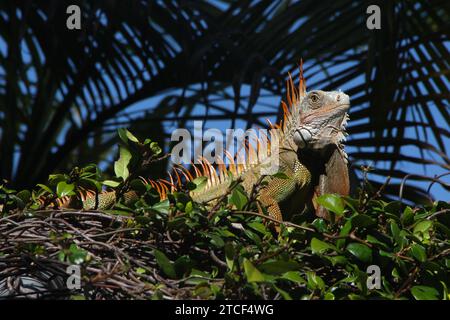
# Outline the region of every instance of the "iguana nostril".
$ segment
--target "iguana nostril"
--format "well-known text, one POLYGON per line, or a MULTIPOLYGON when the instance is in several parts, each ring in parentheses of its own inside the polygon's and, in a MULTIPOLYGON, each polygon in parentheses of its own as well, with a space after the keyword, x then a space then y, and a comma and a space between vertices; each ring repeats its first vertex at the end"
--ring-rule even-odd
POLYGON ((341 96, 339 95, 337 95, 336 100, 339 102, 341 98, 341 96))

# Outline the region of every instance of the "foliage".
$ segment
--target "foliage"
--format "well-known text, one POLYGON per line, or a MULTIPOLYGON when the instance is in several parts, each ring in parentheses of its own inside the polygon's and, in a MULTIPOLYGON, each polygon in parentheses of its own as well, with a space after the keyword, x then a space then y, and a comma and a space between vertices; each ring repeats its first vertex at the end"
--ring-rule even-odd
MULTIPOLYGON (((450 254, 450 204, 438 201, 430 208, 403 207, 397 202, 388 203, 380 200, 371 200, 365 208, 358 210, 359 201, 349 198, 341 198, 345 205, 341 213, 343 217, 335 223, 320 219, 298 224, 286 223, 278 236, 267 222, 254 212, 232 210, 236 205, 233 197, 229 197, 210 219, 204 205, 193 203, 185 193, 174 193, 164 202, 139 201, 131 208, 120 207, 108 212, 110 218, 102 219, 118 224, 112 228, 103 222, 103 228, 88 232, 84 224, 90 214, 81 212, 70 216, 58 211, 48 212, 28 211, 26 215, 5 215, 0 224, 0 264, 16 265, 10 261, 18 255, 26 257, 23 261, 50 260, 54 265, 79 264, 83 267, 83 290, 75 293, 63 291, 64 295, 93 298, 100 294, 108 298, 157 298, 250 299, 450 299, 448 291, 450 254), (42 246, 26 232, 16 238, 13 229, 18 225, 39 225, 39 221, 49 223, 57 217, 73 224, 71 228, 60 226, 48 233, 43 230, 29 233, 40 235, 42 246), (367 289, 367 267, 374 264, 381 268, 381 289, 367 289), (108 263, 116 263, 116 269, 99 280, 100 275, 108 263), (84 238, 95 237, 97 241, 105 241, 105 248, 99 249, 84 238), (124 256, 114 257, 116 248, 107 241, 115 233, 115 244, 124 256), (139 279, 135 287, 125 285, 125 279, 131 275, 139 279), (115 290, 108 289, 109 283, 116 283, 115 290), (9 225, 7 218, 16 222, 9 225)), ((0 282, 11 270, 0 271, 0 282)))
MULTIPOLYGON (((445 0, 321 1, 310 0, 294 1, 127 1, 116 0, 78 1, 82 15, 82 31, 75 31, 65 28, 66 8, 75 2, 67 0, 46 1, 0 1, 0 176, 20 188, 33 186, 55 171, 110 160, 115 128, 125 125, 162 143, 170 134, 168 126, 186 127, 204 111, 204 121, 229 121, 232 128, 241 118, 249 128, 253 124, 265 126, 265 118, 279 115, 278 100, 282 96, 287 70, 297 77, 297 65, 301 57, 305 62, 305 74, 309 88, 329 90, 344 89, 352 98, 349 147, 350 160, 359 164, 372 163, 377 169, 372 176, 382 180, 389 175, 398 180, 386 189, 386 193, 398 195, 398 183, 408 172, 399 164, 434 166, 448 170, 449 164, 447 143, 449 136, 448 73, 449 48, 446 44, 450 10, 445 0), (378 4, 382 12, 381 30, 366 29, 367 6, 378 4), (276 103, 266 107, 269 96, 276 103), (143 100, 146 105, 138 108, 133 107, 143 100)), ((425 196, 424 191, 405 187, 404 197, 417 202, 425 196)), ((423 180, 423 175, 412 175, 409 179, 423 180)))
MULTIPOLYGON (((187 192, 182 190, 168 194, 168 198, 161 201, 153 188, 132 178, 138 166, 160 155, 161 149, 149 140, 143 143, 124 129, 120 133, 123 142, 122 148, 131 155, 124 158, 121 150, 116 173, 119 184, 112 189, 121 192, 134 190, 141 196, 133 203, 118 201, 112 209, 101 212, 44 208, 36 209, 35 196, 50 193, 57 198, 76 191, 84 180, 95 186, 105 184, 101 174, 94 165, 79 169, 77 179, 69 179, 75 175, 50 175, 48 186, 39 184, 39 191, 17 191, 0 186, 2 214, 0 221, 0 291, 6 277, 24 274, 41 275, 55 272, 61 283, 65 283, 65 267, 70 264, 81 265, 83 289, 72 291, 57 286, 41 296, 70 297, 74 299, 115 298, 159 299, 174 298, 239 299, 449 299, 450 235, 450 204, 439 200, 427 207, 411 207, 398 202, 387 202, 380 199, 380 192, 371 193, 368 186, 362 190, 358 199, 323 194, 318 201, 334 215, 330 220, 305 216, 294 216, 291 222, 279 222, 257 211, 256 200, 247 198, 237 181, 213 208, 192 201, 187 192), (381 272, 380 289, 368 288, 368 266, 377 265, 381 272), (138 149, 149 157, 142 157, 142 153, 129 151, 138 149), (280 224, 279 234, 273 227, 280 224)), ((204 179, 197 179, 188 189, 200 188, 204 179)))

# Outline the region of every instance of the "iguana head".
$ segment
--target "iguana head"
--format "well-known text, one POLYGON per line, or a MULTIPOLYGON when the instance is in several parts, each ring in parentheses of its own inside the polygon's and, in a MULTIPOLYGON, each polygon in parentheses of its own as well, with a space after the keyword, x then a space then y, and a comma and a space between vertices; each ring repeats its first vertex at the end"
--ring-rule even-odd
POLYGON ((296 88, 290 75, 287 84, 287 103, 282 101, 282 105, 284 113, 284 119, 281 124, 283 147, 295 150, 309 150, 325 152, 335 145, 346 161, 347 157, 343 144, 347 135, 345 129, 348 118, 347 112, 350 106, 349 96, 340 91, 329 91, 313 90, 306 93, 306 84, 303 74, 302 60, 300 63, 300 79, 298 88, 296 88))
POLYGON ((343 143, 347 134, 345 128, 348 118, 347 112, 350 106, 349 96, 342 92, 338 91, 327 92, 319 90, 315 90, 305 94, 299 102, 298 113, 299 120, 293 134, 293 139, 298 148, 305 149, 321 150, 331 145, 334 145, 343 150, 343 143))

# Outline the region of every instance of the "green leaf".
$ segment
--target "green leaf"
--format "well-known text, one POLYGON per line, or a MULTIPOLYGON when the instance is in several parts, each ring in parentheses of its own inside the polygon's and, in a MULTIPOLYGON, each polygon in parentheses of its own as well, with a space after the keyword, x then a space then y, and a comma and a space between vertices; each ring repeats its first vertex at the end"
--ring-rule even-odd
POLYGON ((280 278, 286 279, 299 284, 306 284, 307 282, 300 274, 300 272, 296 271, 289 271, 280 276, 282 277, 280 278))
POLYGON ((208 284, 203 282, 203 283, 198 284, 195 288, 193 292, 194 296, 197 296, 202 299, 208 299, 212 296, 212 292, 208 284))
POLYGON ((73 195, 75 194, 73 191, 75 187, 74 184, 69 184, 64 181, 58 182, 56 190, 58 197, 61 197, 73 195))
POLYGON ((211 278, 211 276, 209 273, 192 268, 191 272, 188 279, 186 280, 186 284, 193 285, 197 285, 203 283, 205 283, 205 279, 211 278))
POLYGON ((159 146, 157 142, 153 142, 151 143, 150 144, 150 148, 153 154, 157 155, 161 154, 162 150, 159 146))
POLYGON ((208 236, 211 240, 210 243, 216 247, 218 248, 222 248, 225 244, 224 240, 219 236, 215 234, 208 234, 208 236))
POLYGON ((337 256, 326 256, 327 259, 331 262, 333 266, 340 265, 346 265, 348 263, 348 259, 344 256, 341 255, 337 256))
POLYGON ((62 262, 64 262, 64 261, 66 257, 66 253, 62 250, 58 252, 58 260, 62 262))
MULTIPOLYGON (((2 184, 1 186, 0 184, 0 190, 6 193, 7 194, 12 194, 16 192, 16 190, 7 188, 7 187, 2 184)), ((4 179, 3 181, 5 181, 4 179)))
POLYGON ((353 228, 354 227, 366 228, 368 227, 376 224, 376 220, 372 218, 367 215, 363 214, 358 214, 351 219, 353 228))
POLYGON ((9 196, 11 197, 10 198, 15 202, 19 209, 20 207, 21 209, 25 207, 25 202, 20 198, 13 194, 9 196))
POLYGON ((433 223, 434 222, 426 220, 428 221, 423 221, 416 224, 413 230, 413 233, 416 234, 428 232, 427 231, 432 225, 433 223))
POLYGON ((402 203, 398 201, 393 201, 391 202, 386 204, 383 209, 384 212, 392 214, 397 214, 401 211, 402 205, 402 203))
POLYGON ((174 261, 173 265, 176 273, 178 277, 183 277, 191 273, 192 269, 193 263, 190 257, 186 255, 182 255, 184 256, 179 257, 174 261))
POLYGON ((114 162, 114 167, 115 175, 125 180, 128 178, 129 174, 128 165, 130 162, 132 156, 129 150, 123 147, 120 147, 120 155, 118 160, 114 162))
POLYGON ((160 213, 164 214, 168 214, 170 206, 170 203, 168 199, 166 199, 162 201, 157 203, 151 207, 154 210, 160 213))
POLYGON ((261 242, 261 238, 254 232, 249 229, 245 229, 244 232, 247 237, 252 240, 255 244, 259 245, 261 242))
POLYGON ((263 275, 248 259, 244 258, 243 263, 243 265, 246 277, 248 282, 264 282, 265 280, 264 276, 263 275))
POLYGON ((426 260, 427 254, 426 256, 426 251, 424 247, 418 244, 413 244, 411 247, 411 252, 412 256, 418 260, 418 261, 423 262, 426 260))
POLYGON ((446 234, 447 238, 450 238, 450 228, 447 227, 443 224, 437 221, 435 221, 436 228, 440 230, 441 231, 446 234))
MULTIPOLYGON (((348 220, 341 229, 339 236, 344 237, 348 235, 352 229, 352 225, 351 220, 348 220)), ((344 247, 346 240, 347 239, 343 238, 337 240, 336 245, 339 249, 342 249, 344 247)))
POLYGON ((389 249, 389 247, 386 243, 382 242, 373 236, 372 235, 368 235, 367 234, 366 241, 372 244, 376 244, 386 249, 389 249))
POLYGON ((390 227, 391 233, 396 243, 397 243, 401 242, 400 235, 400 229, 395 221, 391 220, 390 225, 390 227))
POLYGON ((328 227, 327 223, 324 219, 320 218, 317 218, 311 223, 319 232, 324 233, 328 232, 328 227))
POLYGON ((335 213, 335 214, 339 216, 343 215, 344 210, 345 208, 345 204, 342 198, 339 196, 335 194, 325 194, 323 195, 318 197, 317 200, 318 203, 328 210, 335 213))
POLYGON ((68 178, 69 177, 63 174, 50 174, 48 180, 51 185, 54 185, 61 181, 66 181, 68 178))
POLYGON ((327 292, 324 296, 324 300, 335 300, 335 297, 333 293, 329 292, 327 292))
POLYGON ((389 258, 393 258, 396 256, 393 253, 385 251, 380 249, 379 252, 380 256, 386 257, 389 258))
POLYGON ((265 235, 271 235, 264 224, 260 222, 253 221, 247 224, 247 225, 251 228, 265 235))
POLYGON ((406 207, 401 217, 401 221, 404 226, 410 225, 414 220, 414 213, 412 208, 408 206, 409 207, 406 207))
POLYGON ((146 269, 142 268, 143 267, 139 267, 136 269, 136 273, 141 274, 145 274, 146 273, 146 269))
POLYGON ((297 270, 301 267, 300 266, 297 262, 291 260, 291 261, 278 260, 276 261, 265 262, 258 267, 262 272, 270 274, 280 274, 285 273, 291 271, 297 270))
POLYGON ((194 202, 190 201, 186 203, 185 210, 186 213, 189 214, 193 212, 193 203, 194 202))
POLYGON ((53 194, 53 191, 47 186, 43 184, 37 184, 37 186, 49 193, 52 194, 53 194))
POLYGON ((75 244, 71 244, 69 248, 69 253, 70 253, 68 257, 70 262, 76 264, 80 264, 87 260, 87 252, 84 250, 80 248, 75 244))
POLYGON ((118 130, 118 134, 121 140, 126 143, 127 143, 129 139, 130 141, 138 143, 139 141, 133 134, 126 129, 124 128, 119 128, 118 130))
POLYGON ((31 194, 29 190, 22 190, 18 192, 16 196, 22 200, 25 203, 29 202, 31 199, 31 194))
POLYGON ((224 249, 225 253, 225 257, 227 265, 229 269, 229 270, 233 270, 234 264, 235 250, 232 244, 230 243, 226 243, 224 249))
POLYGON ((322 290, 325 288, 325 284, 322 278, 315 273, 316 272, 308 271, 307 274, 307 283, 309 288, 313 290, 318 289, 322 290))
POLYGON ((442 283, 443 289, 443 296, 442 300, 450 300, 450 295, 448 291, 448 289, 446 285, 443 281, 440 281, 441 285, 442 283))
POLYGON ((164 253, 156 249, 153 250, 153 254, 155 257, 156 261, 158 265, 165 274, 169 277, 174 279, 177 277, 174 265, 167 257, 164 253))
POLYGON ((439 298, 439 292, 434 288, 426 286, 415 286, 411 288, 411 292, 415 299, 418 300, 438 300, 439 298))
POLYGON ((292 298, 289 294, 289 293, 283 290, 275 285, 273 285, 276 290, 280 293, 284 300, 292 300, 292 298))
POLYGON ((84 177, 86 178, 81 178, 79 182, 80 182, 80 184, 93 188, 91 187, 95 188, 98 192, 100 192, 102 191, 102 183, 96 180, 91 178, 88 178, 84 177))
POLYGON ((363 244, 357 243, 350 243, 347 247, 347 251, 348 251, 354 256, 360 260, 366 263, 370 263, 372 259, 372 250, 367 246, 363 244))
POLYGON ((243 208, 247 203, 247 197, 243 191, 239 188, 237 186, 232 192, 231 196, 229 200, 229 203, 235 205, 237 209, 238 210, 242 210, 243 208))
POLYGON ((112 188, 119 186, 120 184, 121 183, 113 180, 105 180, 101 183, 103 183, 103 185, 111 187, 114 187, 112 188))
POLYGON ((119 138, 124 142, 126 143, 128 142, 128 138, 126 134, 126 131, 128 131, 124 128, 120 128, 116 131, 118 131, 119 138))
POLYGON ((312 253, 316 254, 318 253, 320 254, 329 249, 336 251, 337 251, 337 248, 333 245, 326 242, 320 240, 314 237, 311 241, 311 247, 312 253))

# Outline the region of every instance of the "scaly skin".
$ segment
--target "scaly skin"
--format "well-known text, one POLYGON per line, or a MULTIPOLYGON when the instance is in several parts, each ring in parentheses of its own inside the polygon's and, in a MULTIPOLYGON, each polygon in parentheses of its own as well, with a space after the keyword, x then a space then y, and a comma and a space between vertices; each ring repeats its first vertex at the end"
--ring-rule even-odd
MULTIPOLYGON (((336 157, 340 159, 339 163, 345 165, 345 169, 340 167, 344 175, 337 174, 345 180, 346 156, 341 142, 344 138, 343 126, 345 125, 347 118, 346 112, 349 107, 349 97, 341 92, 332 92, 314 91, 306 94, 295 96, 291 111, 286 118, 287 123, 279 137, 280 145, 280 153, 269 156, 268 163, 272 162, 274 157, 278 157, 280 166, 279 170, 288 178, 282 178, 270 176, 262 177, 268 182, 261 190, 257 198, 262 205, 266 207, 270 216, 280 221, 298 213, 303 213, 306 209, 314 207, 318 211, 318 206, 312 202, 316 186, 320 185, 321 192, 336 191, 342 194, 347 194, 348 190, 329 187, 328 181, 334 181, 332 177, 326 177, 333 167, 328 164, 329 159, 336 162, 336 157)), ((227 191, 231 181, 239 177, 246 192, 249 196, 256 183, 260 180, 261 164, 258 164, 219 182, 215 179, 209 178, 213 183, 198 191, 191 192, 191 197, 197 202, 208 202, 221 196, 227 191)))
MULTIPOLYGON (((189 192, 194 201, 202 203, 207 203, 211 206, 215 204, 215 200, 225 194, 231 183, 239 177, 242 179, 242 186, 249 196, 257 182, 268 182, 260 191, 257 198, 268 211, 271 216, 278 220, 282 220, 282 207, 285 212, 290 208, 293 210, 299 210, 297 206, 290 206, 289 203, 292 199, 294 193, 297 200, 305 200, 308 190, 310 189, 312 180, 311 175, 311 169, 306 165, 298 160, 297 154, 291 150, 282 150, 279 155, 273 155, 279 157, 280 171, 287 177, 283 178, 268 176, 261 177, 259 164, 249 168, 240 174, 236 174, 225 178, 222 182, 196 190, 189 192)), ((300 201, 300 203, 305 203, 305 201, 300 201)))
MULTIPOLYGON (((110 208, 118 201, 115 191, 109 191, 107 192, 103 192, 98 194, 98 201, 95 195, 87 197, 83 202, 83 210, 91 210, 95 209, 97 203, 97 209, 102 210, 110 208)), ((137 200, 139 196, 136 192, 132 191, 123 193, 123 198, 125 203, 131 203, 137 200)))
MULTIPOLYGON (((85 192, 80 192, 78 196, 66 196, 58 199, 50 200, 50 204, 46 204, 47 201, 45 197, 38 200, 41 204, 41 206, 49 208, 63 208, 67 209, 70 208, 74 209, 93 210, 104 210, 108 209, 112 207, 118 202, 117 193, 114 191, 105 191, 97 194, 93 191, 83 191, 85 192)), ((139 195, 134 191, 129 191, 124 193, 121 197, 125 204, 130 204, 134 202, 139 199, 139 195)))

